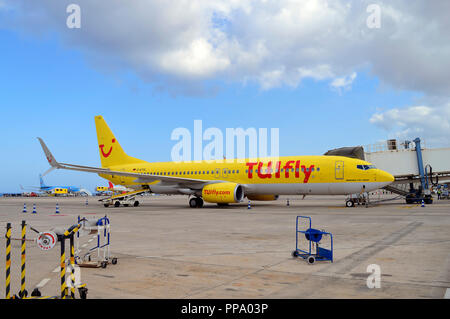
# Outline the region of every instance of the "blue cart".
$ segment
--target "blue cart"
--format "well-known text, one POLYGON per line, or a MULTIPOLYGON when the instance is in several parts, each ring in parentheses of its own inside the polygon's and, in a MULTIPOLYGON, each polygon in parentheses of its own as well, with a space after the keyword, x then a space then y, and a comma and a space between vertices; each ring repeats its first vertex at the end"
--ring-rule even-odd
POLYGON ((296 223, 296 248, 292 253, 293 258, 302 257, 309 264, 313 264, 317 261, 329 261, 333 262, 333 238, 332 234, 321 230, 313 229, 311 226, 311 218, 307 216, 297 216, 296 223))

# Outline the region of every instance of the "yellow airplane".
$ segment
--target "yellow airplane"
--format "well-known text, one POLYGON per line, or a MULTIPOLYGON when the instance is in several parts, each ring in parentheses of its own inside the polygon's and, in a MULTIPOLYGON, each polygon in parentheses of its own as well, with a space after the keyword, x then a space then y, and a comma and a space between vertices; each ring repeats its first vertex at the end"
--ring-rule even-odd
MULTIPOLYGON (((127 155, 102 117, 96 115, 95 120, 102 168, 91 167, 57 162, 41 138, 38 138, 49 163, 52 169, 64 169, 96 173, 115 184, 123 185, 136 191, 129 193, 137 193, 146 191, 161 194, 180 194, 189 195, 189 207, 202 207, 204 201, 221 205, 242 202, 245 196, 250 200, 276 200, 279 195, 345 195, 366 192, 381 188, 393 182, 395 177, 365 161, 341 156, 289 156, 273 158, 246 159, 242 160, 237 159, 229 160, 192 162, 163 162, 151 163, 127 155)), ((354 206, 351 198, 345 205, 354 206)))

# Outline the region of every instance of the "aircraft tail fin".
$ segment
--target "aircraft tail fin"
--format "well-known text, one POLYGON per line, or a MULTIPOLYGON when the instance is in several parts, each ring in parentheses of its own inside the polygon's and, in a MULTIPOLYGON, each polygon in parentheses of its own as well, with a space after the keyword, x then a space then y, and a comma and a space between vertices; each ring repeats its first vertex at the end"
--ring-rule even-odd
POLYGON ((117 140, 109 127, 105 121, 102 116, 95 116, 95 120, 97 135, 100 156, 102 167, 108 167, 118 165, 131 164, 136 163, 140 163, 144 162, 144 161, 128 156, 123 149, 120 144, 117 140))
POLYGON ((43 180, 43 177, 40 173, 39 177, 40 181, 40 187, 42 188, 46 187, 46 186, 43 180))

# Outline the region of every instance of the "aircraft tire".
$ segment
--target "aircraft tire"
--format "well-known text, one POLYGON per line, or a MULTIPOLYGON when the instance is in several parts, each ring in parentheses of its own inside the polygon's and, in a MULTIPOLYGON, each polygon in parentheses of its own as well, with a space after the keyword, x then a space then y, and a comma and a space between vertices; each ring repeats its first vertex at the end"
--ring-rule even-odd
POLYGON ((346 207, 354 207, 354 202, 351 200, 347 200, 346 203, 346 207))
POLYGON ((106 203, 105 202, 104 207, 108 208, 109 206, 110 205, 106 203))
POLYGON ((114 204, 115 207, 120 207, 120 201, 116 201, 114 204))
POLYGON ((140 201, 135 201, 133 205, 134 207, 138 207, 140 203, 138 202, 140 201))
POLYGON ((196 198, 196 207, 198 208, 202 208, 204 203, 205 202, 201 199, 203 198, 198 198, 200 197, 196 198))
POLYGON ((191 208, 195 208, 197 207, 197 203, 196 198, 191 198, 189 201, 189 205, 191 208))

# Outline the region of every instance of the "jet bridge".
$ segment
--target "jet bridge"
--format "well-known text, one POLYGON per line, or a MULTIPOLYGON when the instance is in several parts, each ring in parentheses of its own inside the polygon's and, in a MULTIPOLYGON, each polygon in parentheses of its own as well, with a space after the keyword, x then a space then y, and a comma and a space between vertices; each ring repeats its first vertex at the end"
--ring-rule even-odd
POLYGON ((407 203, 411 203, 423 200, 427 203, 432 203, 431 188, 438 185, 440 182, 450 180, 450 148, 427 148, 419 138, 417 138, 412 141, 406 141, 399 143, 394 139, 376 144, 364 146, 364 156, 366 161, 370 162, 379 168, 392 174, 395 178, 395 182, 384 188, 392 192, 405 196, 407 203))

